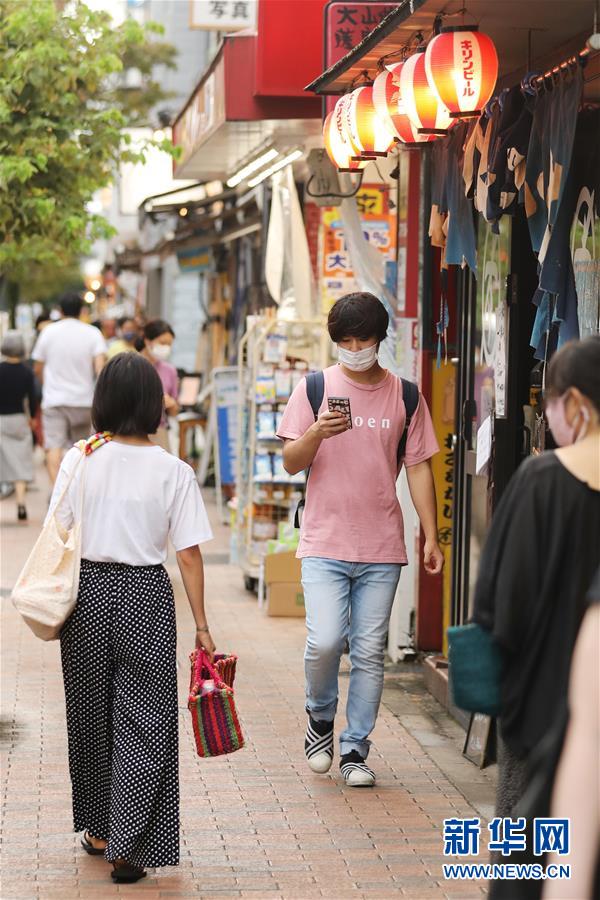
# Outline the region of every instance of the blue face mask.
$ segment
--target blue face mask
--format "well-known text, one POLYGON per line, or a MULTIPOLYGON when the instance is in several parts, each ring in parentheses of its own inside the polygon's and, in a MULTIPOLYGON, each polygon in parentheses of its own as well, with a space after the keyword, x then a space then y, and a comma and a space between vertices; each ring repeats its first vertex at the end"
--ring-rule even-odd
POLYGON ((123 331, 122 334, 122 338, 125 342, 130 343, 134 342, 138 335, 138 331, 123 331))

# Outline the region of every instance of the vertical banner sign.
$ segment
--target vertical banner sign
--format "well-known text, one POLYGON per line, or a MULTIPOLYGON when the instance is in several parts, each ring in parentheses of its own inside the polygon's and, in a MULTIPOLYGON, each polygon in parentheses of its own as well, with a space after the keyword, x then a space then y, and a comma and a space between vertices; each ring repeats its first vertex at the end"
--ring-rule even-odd
POLYGON ((454 450, 453 446, 455 394, 456 386, 456 369, 454 365, 446 364, 437 369, 434 361, 432 371, 432 392, 431 413, 437 440, 441 451, 432 458, 432 468, 437 496, 438 512, 439 543, 444 555, 442 603, 443 615, 443 651, 447 656, 447 629, 450 623, 452 550, 453 533, 452 524, 454 497, 454 450))
MULTIPOLYGON (((322 312, 327 314, 336 300, 345 294, 356 290, 356 284, 345 242, 342 219, 339 207, 323 207, 322 213, 321 267, 322 312)), ((384 257, 387 262, 393 263, 396 257, 394 212, 389 207, 389 192, 381 185, 367 184, 362 187, 355 198, 361 219, 364 236, 384 257)))
POLYGON ((238 408, 238 374, 237 367, 221 367, 213 370, 211 374, 214 387, 214 401, 216 409, 216 420, 218 444, 220 479, 222 485, 230 485, 235 483, 236 459, 236 447, 238 408))
MULTIPOLYGON (((381 3, 365 2, 351 3, 332 0, 325 8, 325 56, 324 65, 326 69, 341 59, 364 39, 368 36, 387 14, 397 7, 397 3, 381 3)), ((337 97, 326 97, 326 114, 333 110, 337 97)))

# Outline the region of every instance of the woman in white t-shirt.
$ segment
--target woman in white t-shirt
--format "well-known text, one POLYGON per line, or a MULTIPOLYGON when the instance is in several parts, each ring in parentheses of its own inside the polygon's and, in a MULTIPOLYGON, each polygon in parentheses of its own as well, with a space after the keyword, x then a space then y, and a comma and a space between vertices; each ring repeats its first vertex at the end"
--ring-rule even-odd
MULTIPOLYGON (((61 632, 61 651, 66 699, 70 775, 72 782, 75 831, 83 831, 82 845, 88 853, 102 855, 113 864, 112 878, 117 882, 136 881, 145 875, 144 868, 179 864, 178 722, 175 607, 171 583, 164 566, 169 538, 173 545, 196 625, 196 644, 212 655, 215 649, 205 617, 203 562, 198 544, 213 538, 195 475, 190 467, 149 441, 163 415, 163 387, 154 367, 138 354, 120 354, 109 362, 98 377, 92 412, 94 426, 100 434, 86 444, 86 457, 79 467, 57 516, 69 527, 83 497, 81 574, 77 606, 61 632)), ((55 487, 51 510, 81 455, 75 447, 65 456, 55 487)))

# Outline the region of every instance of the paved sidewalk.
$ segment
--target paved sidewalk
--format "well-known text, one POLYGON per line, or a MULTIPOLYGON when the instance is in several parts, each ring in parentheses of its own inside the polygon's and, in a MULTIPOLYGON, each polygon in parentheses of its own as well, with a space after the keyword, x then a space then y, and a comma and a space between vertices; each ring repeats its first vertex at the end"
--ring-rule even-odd
POLYGON ((3 838, 2 898, 52 898, 171 897, 340 898, 430 898, 483 896, 483 886, 442 880, 442 819, 477 814, 418 742, 386 707, 382 708, 369 761, 379 776, 375 790, 346 789, 335 766, 328 776, 316 776, 309 771, 303 758, 303 621, 265 618, 252 596, 244 592, 240 571, 222 563, 227 531, 219 527, 217 542, 206 546, 208 612, 219 648, 239 653, 237 696, 248 746, 231 757, 202 761, 195 754, 186 701, 188 682, 187 656, 193 641, 192 619, 174 571, 179 627, 182 860, 179 868, 153 871, 138 885, 114 887, 107 863, 85 855, 72 831, 63 694, 57 644, 37 641, 19 619, 6 595, 37 533, 48 493, 42 474, 39 491, 27 495, 32 524, 22 527, 13 522, 13 499, 2 501, 2 538, 3 838))

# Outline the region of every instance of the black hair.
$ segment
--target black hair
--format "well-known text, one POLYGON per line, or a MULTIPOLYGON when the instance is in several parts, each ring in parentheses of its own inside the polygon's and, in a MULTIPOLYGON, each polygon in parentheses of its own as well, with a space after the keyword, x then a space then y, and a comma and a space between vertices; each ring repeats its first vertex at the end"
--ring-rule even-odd
POLYGON ((356 337, 362 340, 366 340, 375 337, 379 343, 387 338, 387 330, 389 323, 389 314, 379 299, 371 293, 365 292, 354 292, 346 295, 337 300, 329 312, 328 321, 328 328, 331 339, 335 344, 347 337, 356 337))
POLYGON ((135 317, 133 316, 122 316, 124 317, 119 317, 117 320, 117 327, 122 328, 125 323, 125 322, 130 321, 136 324, 136 328, 137 330, 137 325, 135 321, 135 317))
POLYGON ((83 305, 83 301, 80 295, 75 292, 65 293, 60 299, 59 305, 64 316, 68 317, 79 318, 83 305))
POLYGON ((600 413, 600 335, 593 335, 580 340, 574 340, 567 343, 552 357, 547 370, 546 379, 546 393, 551 396, 562 396, 569 388, 576 387, 592 403, 596 410, 600 413))
POLYGON ((163 386, 155 368, 143 356, 133 353, 120 353, 111 359, 101 371, 96 385, 92 408, 92 418, 93 426, 96 431, 106 431, 125 436, 140 436, 157 433, 163 413, 163 386))
POLYGON ((37 332, 41 324, 48 321, 51 321, 51 318, 48 312, 43 312, 39 315, 38 315, 35 321, 35 328, 37 332))
POLYGON ((144 327, 141 335, 136 338, 135 347, 138 352, 143 352, 145 345, 145 341, 151 341, 155 340, 163 334, 168 333, 175 337, 175 333, 169 324, 165 320, 157 319, 153 319, 146 323, 144 327))
POLYGON ((153 319, 146 323, 143 331, 145 339, 149 341, 155 340, 163 334, 168 333, 175 337, 175 333, 171 327, 166 321, 159 319, 153 319))

